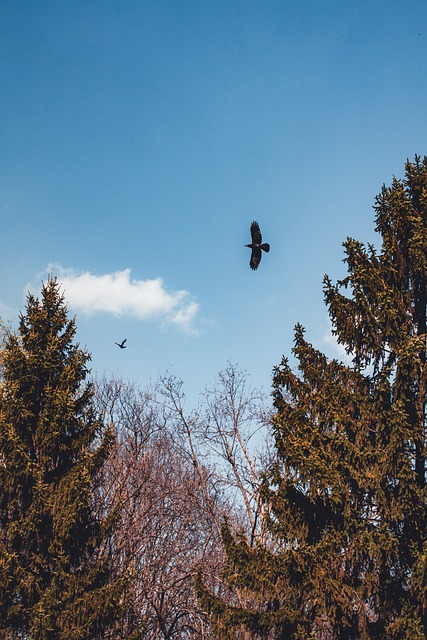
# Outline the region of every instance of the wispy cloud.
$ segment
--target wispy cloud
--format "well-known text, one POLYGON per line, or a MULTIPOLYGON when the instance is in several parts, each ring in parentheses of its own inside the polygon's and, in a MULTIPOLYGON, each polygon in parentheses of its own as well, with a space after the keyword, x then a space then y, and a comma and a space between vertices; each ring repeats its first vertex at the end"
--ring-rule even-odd
POLYGON ((17 319, 18 314, 18 310, 9 306, 5 305, 0 299, 0 319, 4 322, 9 322, 17 319))
POLYGON ((321 343, 318 347, 325 352, 328 357, 335 358, 347 365, 351 366, 353 357, 352 354, 348 354, 344 345, 338 342, 337 336, 333 334, 332 323, 328 317, 327 319, 322 325, 322 332, 321 343))
POLYGON ((118 316, 126 316, 142 320, 154 319, 159 321, 164 326, 173 325, 186 334, 196 334, 195 320, 199 310, 199 304, 187 290, 170 291, 166 288, 162 278, 139 280, 131 278, 131 270, 127 269, 97 276, 87 271, 78 273, 74 270, 65 268, 57 264, 50 264, 46 272, 57 277, 62 286, 66 301, 70 309, 90 316, 97 313, 106 313, 118 316))
POLYGON ((338 342, 337 337, 331 333, 325 333, 322 338, 323 343, 332 351, 333 357, 338 358, 343 361, 347 362, 351 362, 351 357, 347 353, 344 345, 338 342))

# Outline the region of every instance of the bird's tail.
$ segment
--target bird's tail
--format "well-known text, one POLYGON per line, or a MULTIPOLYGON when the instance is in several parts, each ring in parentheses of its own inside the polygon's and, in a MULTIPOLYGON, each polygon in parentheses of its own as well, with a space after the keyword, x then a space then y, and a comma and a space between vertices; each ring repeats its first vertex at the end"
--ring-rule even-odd
POLYGON ((260 248, 266 252, 269 252, 270 248, 270 245, 268 243, 264 243, 260 245, 260 248))

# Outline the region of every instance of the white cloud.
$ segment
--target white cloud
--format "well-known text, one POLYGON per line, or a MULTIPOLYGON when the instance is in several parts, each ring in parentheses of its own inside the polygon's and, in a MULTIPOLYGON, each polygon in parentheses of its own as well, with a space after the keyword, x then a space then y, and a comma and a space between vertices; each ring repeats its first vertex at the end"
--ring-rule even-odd
POLYGON ((337 337, 330 332, 323 335, 322 339, 325 344, 330 347, 333 353, 334 353, 334 357, 338 357, 340 359, 344 361, 351 361, 351 357, 347 353, 344 345, 338 342, 337 337))
POLYGON ((65 269, 59 265, 54 264, 48 266, 47 273, 56 276, 61 284, 64 295, 69 308, 87 315, 98 313, 107 313, 119 316, 127 316, 142 320, 157 319, 165 326, 173 324, 186 334, 196 333, 194 322, 199 309, 199 304, 187 290, 170 291, 166 289, 162 278, 143 280, 132 279, 130 269, 102 275, 95 275, 89 272, 76 273, 73 269, 65 269))
POLYGON ((353 355, 347 353, 344 345, 338 342, 337 338, 333 333, 331 319, 328 317, 322 325, 321 329, 322 333, 320 349, 323 350, 328 357, 334 358, 339 360, 348 366, 352 364, 353 355))

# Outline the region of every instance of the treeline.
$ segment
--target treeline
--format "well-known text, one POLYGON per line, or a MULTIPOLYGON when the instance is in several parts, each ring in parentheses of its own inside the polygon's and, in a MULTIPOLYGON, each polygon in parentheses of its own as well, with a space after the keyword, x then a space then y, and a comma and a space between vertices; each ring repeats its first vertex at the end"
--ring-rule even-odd
POLYGON ((344 244, 347 276, 335 284, 325 276, 324 293, 335 336, 353 360, 351 366, 327 358, 307 341, 302 326, 296 326, 293 352, 297 368, 284 357, 273 373, 273 406, 249 385, 247 374, 229 364, 203 396, 198 409, 187 410, 181 380, 167 376, 145 391, 119 379, 90 379, 89 355, 75 343, 75 321, 69 319, 59 283, 51 278, 42 288, 40 300, 30 294, 17 331, 4 331, 1 350, 0 423, 0 638, 82 640, 202 638, 279 640, 422 639, 427 637, 426 397, 427 386, 427 158, 406 162, 404 178, 383 187, 375 202, 376 228, 382 240, 380 251, 349 238, 344 244))

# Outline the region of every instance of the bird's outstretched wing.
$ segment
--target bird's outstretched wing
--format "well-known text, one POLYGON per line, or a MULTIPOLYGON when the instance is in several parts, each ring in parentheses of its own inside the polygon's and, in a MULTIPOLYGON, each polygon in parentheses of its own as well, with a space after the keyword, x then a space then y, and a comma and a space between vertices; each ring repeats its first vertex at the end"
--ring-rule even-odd
POLYGON ((127 340, 128 339, 125 339, 120 343, 115 342, 115 344, 121 348, 122 349, 126 348, 125 345, 125 344, 127 340))
POLYGON ((262 242, 262 236, 259 225, 255 220, 251 224, 250 231, 251 233, 252 243, 259 244, 263 243, 262 242))
POLYGON ((250 261, 250 268, 255 271, 258 267, 260 263, 262 254, 260 249, 261 248, 257 247, 252 248, 252 249, 250 261))

